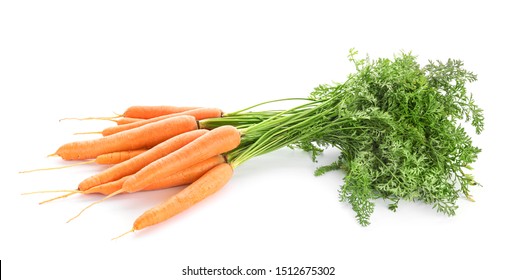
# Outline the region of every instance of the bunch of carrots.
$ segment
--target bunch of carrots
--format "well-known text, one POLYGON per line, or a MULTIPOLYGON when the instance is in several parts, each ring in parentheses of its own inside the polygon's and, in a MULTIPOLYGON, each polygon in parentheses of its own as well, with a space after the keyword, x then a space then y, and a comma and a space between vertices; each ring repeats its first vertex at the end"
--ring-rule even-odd
POLYGON ((130 193, 145 190, 154 190, 184 185, 189 186, 159 205, 143 213, 135 222, 131 231, 139 230, 163 221, 177 214, 220 189, 232 176, 233 170, 223 154, 237 147, 240 142, 240 132, 236 127, 227 125, 208 130, 200 127, 199 119, 222 117, 222 111, 215 108, 199 108, 164 106, 134 106, 127 109, 123 115, 115 119, 119 125, 106 128, 101 132, 103 136, 95 139, 71 142, 63 145, 51 156, 58 156, 65 160, 88 160, 79 164, 89 163, 106 164, 111 165, 101 172, 85 179, 78 186, 77 190, 63 190, 69 193, 42 203, 77 193, 84 194, 100 193, 106 197, 88 206, 72 219, 76 218, 85 210, 95 204, 121 193, 130 193))
POLYGON ((106 119, 116 121, 117 125, 104 129, 100 138, 68 143, 59 147, 54 154, 65 160, 82 160, 81 164, 87 163, 110 164, 108 168, 82 181, 78 188, 54 199, 80 194, 100 193, 106 197, 87 206, 75 218, 91 206, 119 194, 187 185, 184 189, 138 217, 129 233, 161 222, 187 209, 223 187, 230 179, 235 168, 249 159, 286 147, 301 149, 310 153, 314 162, 326 147, 334 147, 341 151, 339 158, 333 164, 316 168, 315 176, 334 170, 345 172, 344 182, 340 189, 340 200, 351 205, 360 224, 367 226, 374 206, 372 200, 380 198, 392 201, 388 208, 395 211, 400 200, 419 201, 430 204, 440 212, 454 216, 457 198, 463 195, 472 201, 468 188, 477 184, 468 171, 480 152, 462 127, 463 123, 470 122, 479 134, 483 128, 483 114, 465 88, 466 83, 476 80, 475 75, 463 69, 461 61, 453 60, 420 66, 413 55, 404 53, 392 59, 356 59, 357 52, 350 50, 349 59, 355 64, 356 70, 344 83, 317 86, 308 98, 291 98, 267 101, 229 114, 215 108, 160 106, 132 106, 121 115, 106 119), (253 111, 262 105, 284 101, 302 102, 297 107, 281 110, 253 111))

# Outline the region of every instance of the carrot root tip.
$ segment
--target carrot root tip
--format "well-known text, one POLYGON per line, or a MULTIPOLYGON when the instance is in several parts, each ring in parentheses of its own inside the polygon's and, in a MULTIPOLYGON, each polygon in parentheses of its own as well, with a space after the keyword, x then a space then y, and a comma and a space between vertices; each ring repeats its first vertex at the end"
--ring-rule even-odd
POLYGON ((73 117, 63 118, 59 119, 59 122, 67 120, 80 120, 78 121, 87 120, 112 120, 119 117, 119 115, 115 116, 109 117, 89 117, 79 118, 73 117))
POLYGON ((23 195, 39 194, 46 193, 65 192, 68 193, 77 193, 82 191, 74 190, 40 190, 42 191, 25 192, 20 194, 23 195))
POLYGON ((59 196, 46 200, 39 202, 39 205, 41 205, 58 199, 65 198, 74 194, 79 193, 77 192, 70 192, 70 193, 59 196))
POLYGON ((67 165, 54 167, 42 168, 35 169, 29 170, 19 171, 19 173, 28 173, 32 172, 41 171, 55 170, 67 168, 76 166, 81 165, 93 163, 96 161, 94 160, 90 160, 92 161, 88 161, 80 162, 76 163, 67 165))
POLYGON ((132 229, 124 233, 122 233, 122 234, 111 239, 111 240, 115 240, 120 238, 132 232, 135 232, 135 228, 132 228, 132 229))
POLYGON ((96 134, 102 134, 102 132, 100 131, 93 131, 91 132, 77 132, 72 134, 75 135, 81 135, 96 134))
POLYGON ((100 203, 114 196, 123 192, 123 190, 121 189, 117 191, 116 191, 105 197, 90 204, 84 208, 76 215, 68 220, 66 223, 68 223, 73 220, 80 216, 81 214, 89 208, 96 204, 100 203))

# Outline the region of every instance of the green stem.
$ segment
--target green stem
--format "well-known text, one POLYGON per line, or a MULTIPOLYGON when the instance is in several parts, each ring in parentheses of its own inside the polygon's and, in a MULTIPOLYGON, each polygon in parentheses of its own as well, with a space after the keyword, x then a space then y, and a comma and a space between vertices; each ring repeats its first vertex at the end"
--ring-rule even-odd
POLYGON ((226 114, 223 115, 226 116, 230 116, 237 115, 245 111, 247 111, 253 108, 267 104, 272 103, 284 101, 300 100, 304 100, 304 101, 308 100, 309 101, 313 101, 312 99, 304 98, 283 98, 285 99, 280 99, 268 101, 263 102, 234 112, 226 114))
POLYGON ((323 103, 317 106, 313 106, 316 102, 305 104, 279 114, 266 121, 250 127, 246 131, 247 135, 258 135, 256 140, 249 146, 243 147, 243 152, 236 151, 237 156, 232 157, 231 163, 235 167, 249 159, 278 149, 309 138, 325 129, 333 124, 330 122, 309 133, 303 133, 304 130, 314 124, 328 116, 335 113, 331 110, 319 110, 331 104, 329 99, 323 103), (296 113, 279 118, 280 115, 285 115, 289 111, 296 113), (309 105, 309 109, 302 109, 309 105))

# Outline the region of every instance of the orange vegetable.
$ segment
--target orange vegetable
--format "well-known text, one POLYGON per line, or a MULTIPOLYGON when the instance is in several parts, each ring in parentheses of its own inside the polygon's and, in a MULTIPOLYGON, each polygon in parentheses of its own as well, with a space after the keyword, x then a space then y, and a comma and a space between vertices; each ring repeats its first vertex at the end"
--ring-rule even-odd
MULTIPOLYGON (((183 170, 159 180, 157 180, 143 189, 145 191, 157 190, 167 188, 190 184, 195 181, 212 168, 217 165, 225 162, 225 158, 221 155, 217 155, 183 170)), ((66 190, 44 191, 32 192, 31 194, 36 193, 59 192, 64 192, 68 193, 60 196, 43 201, 40 204, 46 203, 60 198, 64 198, 74 194, 97 194, 109 195, 121 189, 123 184, 128 179, 129 175, 116 180, 95 186, 84 191, 76 190, 66 190)))
POLYGON ((231 166, 225 162, 214 167, 193 183, 162 203, 148 210, 136 219, 131 230, 118 237, 120 237, 130 232, 134 232, 159 223, 164 221, 180 213, 201 201, 219 190, 229 181, 233 174, 233 170, 231 166))
POLYGON ((133 118, 148 119, 166 115, 178 113, 190 110, 196 109, 199 107, 187 107, 165 106, 132 106, 127 108, 122 116, 124 117, 133 118))
POLYGON ((112 193, 104 198, 91 204, 86 207, 75 216, 71 218, 68 222, 81 215, 84 211, 92 206, 118 194, 128 192, 128 193, 140 191, 157 180, 159 180, 172 174, 180 171, 209 158, 229 151, 237 147, 240 142, 240 133, 234 126, 221 126, 210 131, 179 149, 149 164, 128 178, 123 184, 121 189, 112 193))
MULTIPOLYGON (((176 173, 171 174, 171 175, 155 181, 143 189, 144 191, 156 190, 189 184, 195 181, 212 168, 217 165, 226 162, 222 155, 216 156, 208 159, 176 173)), ((88 194, 98 193, 106 195, 109 195, 121 189, 123 184, 128 178, 130 176, 126 176, 114 181, 102 184, 81 192, 81 193, 88 194)))
POLYGON ((95 162, 95 163, 100 164, 117 164, 125 161, 135 157, 147 151, 147 149, 137 149, 139 150, 122 151, 114 152, 100 155, 96 157, 95 162))
POLYGON ((152 147, 172 137, 185 132, 197 129, 198 128, 196 119, 191 116, 178 116, 147 124, 140 127, 97 139, 78 141, 65 144, 58 149, 55 154, 66 160, 74 160, 95 158, 99 155, 118 151, 134 150, 152 147))
POLYGON ((192 131, 186 132, 166 140, 143 153, 126 161, 111 167, 82 181, 78 186, 78 190, 85 191, 95 186, 110 182, 135 173, 147 165, 156 160, 182 147, 208 132, 205 130, 194 130, 192 131))
POLYGON ((102 135, 106 136, 114 134, 119 132, 124 131, 142 126, 147 124, 159 121, 167 118, 186 115, 195 117, 196 120, 203 120, 201 119, 220 117, 222 114, 222 110, 215 108, 200 108, 178 113, 167 115, 165 115, 149 119, 139 121, 135 121, 128 123, 110 127, 105 128, 102 132, 102 135))
POLYGON ((165 177, 172 173, 177 172, 213 156, 227 152, 237 147, 240 142, 240 133, 234 126, 222 126, 212 130, 176 151, 165 156, 149 164, 134 174, 124 183, 123 188, 125 192, 132 192, 140 190, 149 185, 157 179, 165 177))

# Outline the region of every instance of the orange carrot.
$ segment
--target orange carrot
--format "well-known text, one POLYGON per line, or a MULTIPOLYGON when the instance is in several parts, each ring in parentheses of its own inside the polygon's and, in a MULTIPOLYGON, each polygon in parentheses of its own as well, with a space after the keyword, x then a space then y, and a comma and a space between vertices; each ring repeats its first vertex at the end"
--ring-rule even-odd
POLYGON ((110 182, 135 173, 150 163, 170 153, 175 151, 208 132, 207 130, 195 130, 186 132, 166 140, 143 153, 126 161, 111 167, 86 179, 79 184, 78 189, 82 191, 88 190, 90 188, 105 183, 110 182))
POLYGON ((133 150, 152 147, 172 137, 185 132, 197 129, 198 127, 196 119, 191 116, 180 116, 169 118, 142 126, 134 129, 129 130, 112 135, 96 139, 72 142, 62 146, 54 153, 66 160, 74 160, 95 158, 99 155, 118 151, 133 150))
POLYGON ((187 107, 165 106, 132 106, 127 108, 123 115, 118 114, 114 116, 106 117, 87 117, 79 118, 77 117, 63 118, 58 121, 69 120, 104 120, 115 121, 116 118, 123 118, 148 119, 165 115, 173 114, 195 109, 200 107, 187 107))
POLYGON ((68 222, 78 217, 86 210, 92 206, 108 199, 118 194, 127 192, 129 193, 139 191, 156 181, 169 175, 182 170, 202 161, 219 154, 227 152, 237 147, 240 142, 240 133, 235 127, 226 125, 226 126, 217 127, 179 149, 149 164, 128 178, 124 183, 121 189, 112 193, 104 198, 89 205, 84 208, 75 216, 71 218, 68 222))
POLYGON ((135 157, 147 151, 149 149, 136 149, 138 150, 122 151, 109 153, 100 155, 96 157, 95 162, 95 163, 100 164, 108 165, 109 164, 117 164, 125 161, 135 157))
POLYGON ((225 162, 214 167, 193 183, 162 203, 148 210, 136 219, 131 230, 126 233, 128 233, 148 227, 164 221, 180 213, 214 193, 223 187, 230 179, 232 177, 233 171, 232 167, 225 162))
POLYGON ((199 108, 197 107, 187 107, 165 106, 131 106, 124 112, 123 117, 134 118, 148 119, 165 115, 173 114, 199 108))
POLYGON ((174 152, 167 155, 149 164, 131 176, 124 184, 122 189, 127 192, 132 192, 140 190, 149 185, 157 179, 165 177, 169 174, 177 172, 213 156, 227 152, 237 147, 240 142, 240 133, 235 127, 226 125, 216 128, 207 133, 174 152))
POLYGON ((221 155, 217 155, 206 160, 200 162, 187 168, 173 174, 162 179, 158 179, 145 187, 144 189, 145 191, 156 190, 164 188, 168 186, 184 185, 193 183, 208 171, 217 165, 225 162, 225 158, 221 155))
POLYGON ((121 178, 116 180, 101 184, 83 191, 79 191, 84 194, 93 194, 97 193, 99 194, 108 195, 122 188, 124 182, 128 179, 129 176, 125 176, 121 178))
MULTIPOLYGON (((217 165, 225 162, 225 157, 218 155, 201 162, 190 167, 159 180, 157 180, 143 189, 145 191, 157 190, 167 188, 190 184, 194 182, 208 171, 217 165)), ((101 184, 83 191, 77 190, 63 190, 41 191, 26 193, 27 194, 55 192, 66 192, 67 194, 52 198, 41 202, 40 204, 46 203, 60 198, 64 198, 77 193, 86 194, 98 194, 109 195, 121 189, 124 182, 128 179, 128 175, 117 180, 101 184)))
MULTIPOLYGON (((171 175, 155 181, 142 190, 148 191, 161 189, 189 184, 195 181, 212 168, 217 165, 225 162, 224 156, 218 155, 196 164, 179 172, 171 174, 171 175)), ((82 193, 86 194, 101 193, 99 194, 109 195, 118 190, 121 189, 123 184, 130 176, 126 176, 114 181, 98 185, 82 192, 82 193)))
POLYGON ((104 165, 115 164, 120 163, 136 156, 148 150, 145 149, 138 149, 140 150, 126 151, 122 151, 105 154, 99 155, 93 160, 84 161, 72 164, 62 166, 36 169, 21 171, 18 173, 27 173, 37 171, 53 170, 67 168, 80 165, 90 164, 94 163, 104 165))
POLYGON ((222 114, 221 110, 216 108, 200 108, 178 113, 167 115, 165 115, 145 120, 133 122, 105 128, 102 132, 102 135, 105 136, 111 135, 119 132, 124 131, 158 121, 171 117, 181 116, 186 115, 192 116, 199 120, 210 118, 220 117, 222 114))

